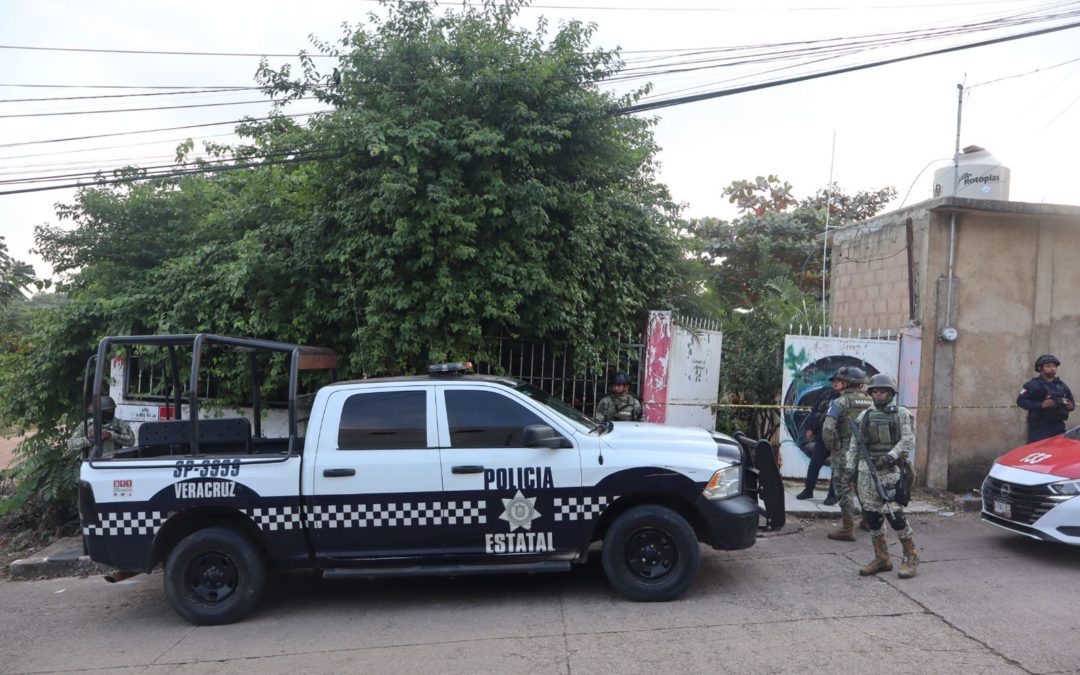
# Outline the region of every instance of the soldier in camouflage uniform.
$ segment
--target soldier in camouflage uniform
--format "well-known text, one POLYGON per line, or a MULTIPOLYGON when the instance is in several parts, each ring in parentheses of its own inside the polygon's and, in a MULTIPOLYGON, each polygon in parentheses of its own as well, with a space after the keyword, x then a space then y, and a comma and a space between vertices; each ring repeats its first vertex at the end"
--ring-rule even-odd
POLYGON ((636 421, 642 418, 642 404, 628 392, 630 379, 625 373, 619 372, 613 377, 611 387, 612 393, 604 397, 597 405, 594 418, 597 422, 620 421, 636 421))
MULTIPOLYGON (((873 407, 862 413, 855 422, 861 437, 874 461, 887 498, 892 497, 901 478, 901 465, 906 463, 915 446, 915 423, 912 414, 905 408, 893 403, 898 389, 891 376, 880 374, 871 378, 867 388, 873 400, 873 407)), ((905 579, 915 576, 918 563, 917 550, 913 541, 913 531, 906 519, 900 504, 893 503, 889 509, 879 495, 873 477, 859 449, 857 439, 852 438, 847 451, 846 466, 856 468, 858 494, 866 519, 870 523, 875 559, 859 570, 860 575, 865 576, 892 570, 884 526, 885 519, 897 533, 903 548, 904 557, 898 576, 905 579)))
POLYGON ((849 420, 854 420, 860 413, 872 406, 872 399, 861 389, 866 380, 866 374, 862 369, 855 367, 840 367, 831 380, 841 380, 845 386, 841 395, 832 402, 826 415, 822 430, 825 443, 830 452, 830 464, 832 471, 832 485, 840 505, 842 520, 841 527, 828 533, 830 539, 845 541, 855 541, 854 528, 855 502, 846 461, 847 455, 846 451, 851 435, 849 420))
MULTIPOLYGON (((108 396, 102 396, 101 401, 102 425, 102 450, 104 454, 111 453, 122 447, 132 447, 135 443, 135 437, 132 429, 126 422, 115 418, 116 403, 108 396)), ((74 452, 80 452, 93 445, 93 428, 92 423, 86 428, 89 436, 85 435, 83 426, 80 422, 76 427, 68 442, 68 448, 74 452)))

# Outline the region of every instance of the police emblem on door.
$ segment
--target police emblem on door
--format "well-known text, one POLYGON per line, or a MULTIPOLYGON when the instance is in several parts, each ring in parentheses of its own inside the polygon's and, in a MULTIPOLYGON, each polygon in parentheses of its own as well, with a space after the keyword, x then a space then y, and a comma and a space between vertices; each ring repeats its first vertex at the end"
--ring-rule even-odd
POLYGON ((540 517, 540 513, 535 508, 536 497, 526 498, 519 489, 513 498, 502 500, 504 507, 504 513, 498 517, 508 522, 512 532, 519 528, 532 530, 532 521, 540 517))

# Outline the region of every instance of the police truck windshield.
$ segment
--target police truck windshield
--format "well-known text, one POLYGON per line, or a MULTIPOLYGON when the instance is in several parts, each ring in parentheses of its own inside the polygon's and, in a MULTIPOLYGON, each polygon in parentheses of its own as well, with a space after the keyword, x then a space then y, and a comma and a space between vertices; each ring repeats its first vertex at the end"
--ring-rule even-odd
POLYGON ((522 384, 515 388, 517 391, 549 407, 554 409, 566 417, 586 427, 591 431, 595 431, 599 426, 581 412, 570 406, 560 399, 552 396, 546 392, 526 384, 522 384))

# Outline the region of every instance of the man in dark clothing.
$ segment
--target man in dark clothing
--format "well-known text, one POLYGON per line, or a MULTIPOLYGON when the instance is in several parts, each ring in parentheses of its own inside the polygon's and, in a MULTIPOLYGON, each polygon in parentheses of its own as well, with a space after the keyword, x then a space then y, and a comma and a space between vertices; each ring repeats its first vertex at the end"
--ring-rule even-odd
MULTIPOLYGON (((822 428, 826 414, 833 400, 837 398, 844 389, 844 382, 831 377, 832 390, 825 396, 820 399, 807 419, 805 425, 807 436, 812 442, 812 452, 805 482, 804 490, 795 497, 800 500, 812 499, 819 474, 821 468, 830 454, 822 436, 822 428)), ((833 505, 837 503, 837 499, 830 481, 827 497, 823 503, 827 505, 833 505)))
POLYGON ((1028 411, 1028 443, 1032 443, 1064 433, 1066 429, 1065 423, 1071 411, 1075 410, 1075 402, 1068 386, 1057 377, 1057 370, 1061 362, 1052 354, 1044 354, 1035 361, 1035 370, 1040 374, 1027 382, 1017 399, 1017 405, 1028 411))

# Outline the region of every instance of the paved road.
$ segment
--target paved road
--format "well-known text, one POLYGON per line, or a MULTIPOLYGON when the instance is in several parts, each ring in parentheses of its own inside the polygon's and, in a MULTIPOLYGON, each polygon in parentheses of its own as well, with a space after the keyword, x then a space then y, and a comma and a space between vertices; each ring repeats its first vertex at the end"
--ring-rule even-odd
POLYGON ((596 562, 561 575, 329 583, 308 575, 278 577, 270 595, 255 615, 237 625, 214 628, 191 627, 174 615, 163 597, 160 573, 109 586, 99 578, 0 583, 0 672, 216 673, 223 672, 295 673, 318 672, 694 673, 698 672, 1049 673, 1080 672, 1080 550, 1041 544, 977 522, 974 513, 953 517, 925 516, 915 523, 924 558, 918 578, 902 581, 893 574, 859 579, 856 568, 870 557, 865 533, 855 545, 825 540, 826 522, 795 523, 791 533, 765 538, 752 550, 730 553, 706 552, 698 579, 682 601, 635 605, 612 595, 596 562))

